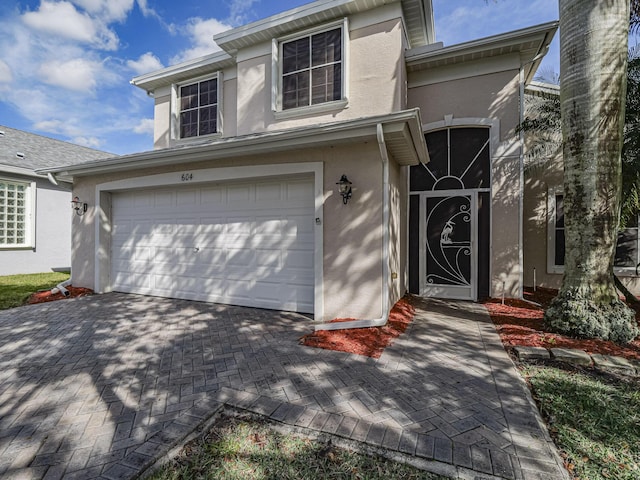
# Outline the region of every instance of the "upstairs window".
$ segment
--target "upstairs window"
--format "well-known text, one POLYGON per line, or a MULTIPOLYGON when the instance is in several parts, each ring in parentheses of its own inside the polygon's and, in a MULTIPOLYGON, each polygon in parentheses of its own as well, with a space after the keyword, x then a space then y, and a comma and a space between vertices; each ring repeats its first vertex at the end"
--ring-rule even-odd
POLYGON ((285 110, 321 104, 344 99, 343 26, 329 30, 285 41, 280 44, 281 78, 281 109, 285 110))
POLYGON ((10 181, 0 179, 0 248, 23 247, 27 247, 31 245, 31 228, 30 221, 31 217, 30 204, 30 184, 10 181))
POLYGON ((218 79, 214 78, 187 85, 179 86, 178 90, 180 111, 179 116, 179 138, 188 138, 201 136, 218 133, 218 79))

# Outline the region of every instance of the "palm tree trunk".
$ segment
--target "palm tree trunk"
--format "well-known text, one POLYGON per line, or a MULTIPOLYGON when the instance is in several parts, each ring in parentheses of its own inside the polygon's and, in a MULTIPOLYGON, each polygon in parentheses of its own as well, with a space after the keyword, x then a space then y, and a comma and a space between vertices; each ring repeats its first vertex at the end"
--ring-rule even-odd
POLYGON ((560 292, 544 315, 548 327, 574 336, 603 338, 621 342, 631 341, 638 333, 633 313, 618 297, 613 276, 613 266, 618 228, 621 190, 621 156, 625 109, 627 49, 629 21, 629 0, 610 0, 606 2, 591 0, 560 0, 561 86, 560 95, 563 138, 565 238, 566 243, 565 272, 560 292))

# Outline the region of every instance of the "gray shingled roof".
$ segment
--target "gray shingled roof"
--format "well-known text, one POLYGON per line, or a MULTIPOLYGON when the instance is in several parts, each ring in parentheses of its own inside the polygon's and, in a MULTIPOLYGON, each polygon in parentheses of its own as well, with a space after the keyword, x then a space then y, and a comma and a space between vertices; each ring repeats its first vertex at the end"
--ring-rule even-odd
POLYGON ((33 170, 61 165, 69 165, 102 159, 117 156, 110 153, 89 148, 11 128, 0 125, 0 172, 3 165, 25 169, 33 170))

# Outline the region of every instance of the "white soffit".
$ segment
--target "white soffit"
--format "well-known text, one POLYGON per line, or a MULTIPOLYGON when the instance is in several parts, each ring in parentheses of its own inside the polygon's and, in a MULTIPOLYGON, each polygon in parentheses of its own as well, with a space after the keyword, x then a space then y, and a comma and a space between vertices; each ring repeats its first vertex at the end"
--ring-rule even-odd
POLYGON ((214 35, 213 40, 226 51, 232 53, 260 42, 270 41, 275 38, 297 31, 317 26, 344 16, 367 11, 371 9, 400 1, 401 0, 318 0, 293 9, 289 10, 255 22, 214 35))
POLYGON ((272 154, 281 151, 346 144, 363 141, 376 141, 376 127, 382 123, 388 150, 400 165, 414 165, 420 162, 427 163, 429 158, 422 130, 422 123, 419 110, 413 109, 391 114, 310 126, 298 128, 204 141, 178 147, 156 150, 67 166, 38 170, 40 174, 53 173, 68 176, 82 176, 94 174, 154 167, 191 162, 206 161, 267 153, 272 154))
POLYGON ((555 21, 539 25, 438 49, 427 46, 410 49, 406 52, 405 57, 408 71, 413 72, 474 61, 504 55, 516 53, 520 55, 521 63, 525 68, 525 76, 527 83, 531 81, 540 62, 553 38, 558 27, 559 22, 555 21))
POLYGON ((235 65, 235 59, 225 52, 218 52, 190 60, 159 70, 133 78, 130 83, 149 92, 151 92, 161 87, 206 75, 215 73, 226 68, 231 67, 235 65))
POLYGON ((435 28, 432 4, 432 0, 402 0, 402 6, 407 35, 409 39, 410 47, 414 48, 435 43, 435 28))
POLYGON ((526 87, 526 93, 534 96, 543 97, 554 97, 560 95, 560 86, 558 85, 545 82, 533 81, 526 87))
POLYGON ((150 93, 160 87, 213 73, 235 65, 235 59, 230 55, 235 55, 238 50, 250 47, 258 43, 270 41, 274 38, 299 30, 310 28, 348 15, 369 11, 375 8, 394 3, 401 3, 405 23, 410 44, 414 48, 435 42, 435 30, 432 5, 432 0, 318 0, 316 1, 246 25, 225 31, 213 36, 213 40, 225 51, 214 53, 133 78, 130 83, 150 93))

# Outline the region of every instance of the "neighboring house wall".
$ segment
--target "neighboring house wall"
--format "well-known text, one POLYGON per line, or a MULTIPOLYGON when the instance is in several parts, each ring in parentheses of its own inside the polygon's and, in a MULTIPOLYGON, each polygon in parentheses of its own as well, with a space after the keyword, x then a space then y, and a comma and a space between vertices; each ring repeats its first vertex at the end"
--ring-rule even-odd
MULTIPOLYGON (((524 224, 524 285, 552 288, 556 289, 561 287, 564 268, 555 264, 555 196, 563 193, 563 164, 560 152, 556 157, 538 160, 534 166, 525 169, 524 224)), ((624 284, 635 294, 640 294, 640 279, 636 273, 632 261, 628 267, 622 268, 616 267, 615 272, 624 284)))
POLYGON ((52 268, 70 268, 71 224, 72 211, 70 207, 71 195, 70 190, 60 186, 54 186, 46 179, 12 175, 5 175, 0 172, 0 178, 22 182, 35 184, 36 192, 30 192, 31 199, 36 202, 33 210, 35 217, 29 219, 30 227, 35 235, 32 242, 34 248, 0 248, 0 275, 22 274, 50 272, 52 268))

